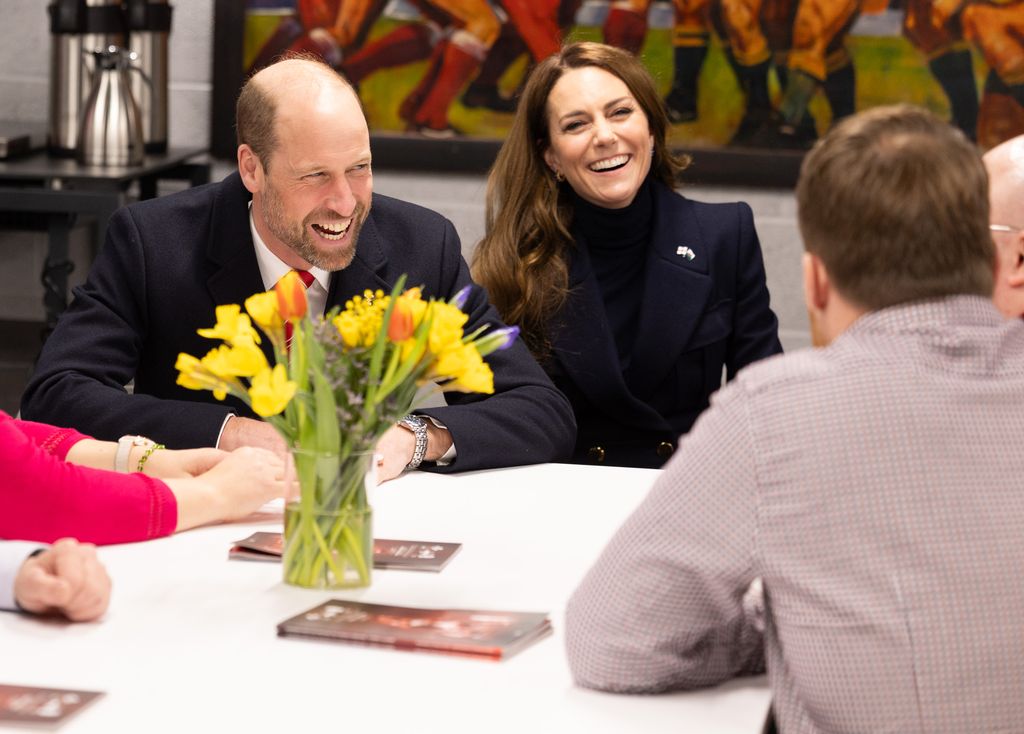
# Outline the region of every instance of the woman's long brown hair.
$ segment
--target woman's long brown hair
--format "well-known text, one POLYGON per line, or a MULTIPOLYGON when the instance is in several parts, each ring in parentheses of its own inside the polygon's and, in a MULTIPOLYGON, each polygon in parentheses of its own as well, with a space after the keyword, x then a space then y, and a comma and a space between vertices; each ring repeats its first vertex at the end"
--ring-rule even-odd
POLYGON ((550 144, 547 99, 556 82, 568 70, 591 66, 603 69, 622 80, 645 113, 654 142, 651 170, 660 181, 673 188, 678 174, 690 160, 672 155, 667 146, 668 117, 649 72, 635 56, 616 47, 590 42, 572 43, 534 67, 521 95, 511 129, 489 173, 486 198, 486 232, 473 255, 472 272, 476 281, 487 289, 488 295, 506 323, 519 325, 524 341, 537 358, 544 361, 550 350, 549 321, 564 305, 568 292, 568 254, 574 245, 570 230, 572 218, 571 191, 568 184, 558 182, 542 157, 550 144))

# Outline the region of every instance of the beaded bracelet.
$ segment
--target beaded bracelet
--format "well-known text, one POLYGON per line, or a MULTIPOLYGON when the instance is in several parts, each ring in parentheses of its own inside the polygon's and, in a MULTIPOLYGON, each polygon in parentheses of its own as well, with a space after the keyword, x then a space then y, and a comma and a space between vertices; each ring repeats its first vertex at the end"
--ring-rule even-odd
POLYGON ((136 471, 141 473, 144 469, 144 465, 151 455, 157 450, 166 448, 164 444, 155 443, 148 447, 144 454, 140 458, 137 465, 136 471))

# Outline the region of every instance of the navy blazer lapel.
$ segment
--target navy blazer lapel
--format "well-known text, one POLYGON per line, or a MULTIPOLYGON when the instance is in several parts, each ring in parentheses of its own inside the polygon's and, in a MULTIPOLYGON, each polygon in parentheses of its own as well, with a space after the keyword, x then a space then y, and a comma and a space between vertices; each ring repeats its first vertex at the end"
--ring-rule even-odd
POLYGON ((621 422, 647 428, 661 427, 665 420, 652 408, 634 397, 627 387, 623 377, 617 351, 605 313, 603 300, 597 280, 591 269, 584 239, 576 232, 577 245, 569 266, 569 285, 571 292, 560 314, 552 336, 552 352, 567 374, 593 404, 598 406, 621 422))
POLYGON ((236 171, 222 182, 214 203, 209 238, 207 244, 207 258, 214 265, 207 281, 207 288, 215 305, 235 303, 241 305, 247 297, 264 290, 250 230, 248 203, 251 198, 236 171))
POLYGON ((638 329, 628 373, 630 384, 637 388, 638 397, 644 398, 655 392, 681 353, 685 350, 700 320, 712 291, 712 282, 708 270, 710 256, 691 203, 663 185, 654 186, 655 194, 654 221, 638 329))

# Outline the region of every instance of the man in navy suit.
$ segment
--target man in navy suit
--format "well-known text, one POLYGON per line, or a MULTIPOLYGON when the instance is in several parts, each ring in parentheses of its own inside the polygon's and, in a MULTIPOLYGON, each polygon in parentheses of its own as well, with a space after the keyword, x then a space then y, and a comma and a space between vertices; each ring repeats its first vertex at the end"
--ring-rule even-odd
MULTIPOLYGON (((279 434, 238 402, 216 402, 209 393, 189 391, 175 384, 177 353, 203 354, 210 346, 195 330, 211 324, 216 304, 241 303, 247 296, 270 288, 290 269, 309 271, 314 279, 309 288, 310 308, 322 312, 369 288, 389 291, 403 272, 411 284, 422 284, 425 296, 449 298, 471 282, 452 223, 432 211, 373 193, 368 126, 352 87, 329 67, 311 59, 291 58, 268 67, 251 78, 241 92, 237 109, 238 171, 221 182, 123 208, 112 217, 106 243, 89 276, 45 346, 21 405, 24 418, 72 426, 105 440, 136 432, 175 448, 215 445, 228 450, 247 444, 284 450, 279 434), (123 387, 134 379, 134 395, 123 387)), ((393 427, 377 445, 385 460, 378 474, 388 480, 423 460, 450 472, 564 459, 572 451, 575 429, 571 408, 521 344, 488 357, 496 377, 493 396, 455 395, 448 406, 419 411, 427 419, 393 427), (426 452, 414 454, 417 434, 426 426, 426 452)), ((468 330, 501 323, 482 290, 475 287, 464 308, 469 315, 468 330)))

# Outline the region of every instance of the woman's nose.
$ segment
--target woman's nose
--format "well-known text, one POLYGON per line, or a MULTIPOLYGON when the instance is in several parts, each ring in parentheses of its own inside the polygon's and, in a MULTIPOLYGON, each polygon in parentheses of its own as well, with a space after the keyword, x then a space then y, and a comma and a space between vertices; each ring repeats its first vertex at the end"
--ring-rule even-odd
POLYGON ((594 143, 600 145, 605 145, 615 141, 616 136, 615 132, 611 125, 608 121, 599 119, 594 126, 594 143))

